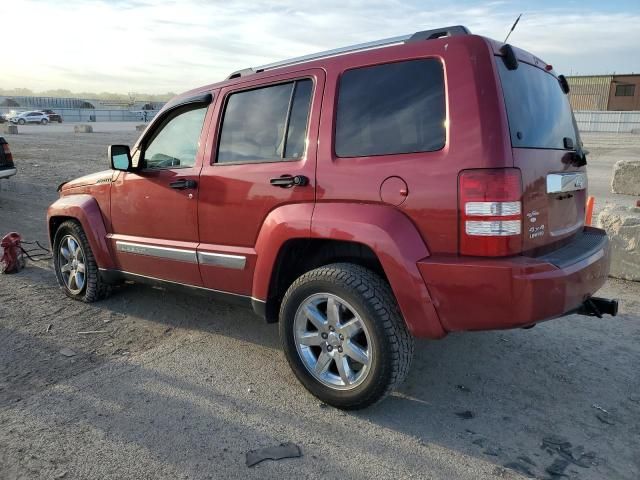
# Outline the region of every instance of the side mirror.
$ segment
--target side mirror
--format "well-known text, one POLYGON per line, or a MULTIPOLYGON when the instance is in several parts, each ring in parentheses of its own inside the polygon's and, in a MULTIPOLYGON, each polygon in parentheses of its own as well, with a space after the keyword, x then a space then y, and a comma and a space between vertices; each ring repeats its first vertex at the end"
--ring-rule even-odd
POLYGON ((129 146, 125 145, 112 145, 108 147, 108 156, 110 163, 111 168, 115 170, 126 171, 130 171, 132 166, 131 154, 129 146))

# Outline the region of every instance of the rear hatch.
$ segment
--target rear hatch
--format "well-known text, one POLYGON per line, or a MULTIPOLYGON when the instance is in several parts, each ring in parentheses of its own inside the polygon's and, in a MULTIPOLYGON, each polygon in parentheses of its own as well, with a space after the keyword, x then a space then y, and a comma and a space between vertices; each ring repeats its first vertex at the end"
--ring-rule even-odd
POLYGON ((541 254, 565 244, 583 228, 587 190, 586 168, 580 165, 583 158, 579 134, 568 99, 556 77, 549 71, 520 61, 515 69, 509 70, 501 57, 497 55, 496 60, 503 92, 509 123, 514 165, 521 170, 523 185, 522 210, 523 226, 522 230, 523 252, 530 254, 541 254))

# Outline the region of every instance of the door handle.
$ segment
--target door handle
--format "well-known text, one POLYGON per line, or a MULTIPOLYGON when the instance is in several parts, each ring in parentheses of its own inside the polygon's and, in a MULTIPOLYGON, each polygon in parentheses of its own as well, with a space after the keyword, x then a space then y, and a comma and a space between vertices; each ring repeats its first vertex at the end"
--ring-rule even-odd
POLYGON ((289 188, 295 186, 304 186, 308 185, 309 181, 308 176, 300 175, 293 176, 286 174, 279 177, 273 178, 270 181, 271 185, 283 188, 289 188))
POLYGON ((187 189, 192 189, 196 188, 197 184, 198 183, 194 180, 188 180, 183 179, 168 183, 171 188, 182 190, 187 189))

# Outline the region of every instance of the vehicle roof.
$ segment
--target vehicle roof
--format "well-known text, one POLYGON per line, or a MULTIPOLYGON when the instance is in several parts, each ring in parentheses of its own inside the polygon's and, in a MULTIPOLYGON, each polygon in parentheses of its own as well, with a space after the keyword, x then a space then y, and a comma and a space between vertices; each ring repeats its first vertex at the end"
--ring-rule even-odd
MULTIPOLYGON (((269 67, 262 71, 251 72, 249 68, 239 72, 250 72, 235 78, 230 78, 193 89, 180 94, 170 101, 167 105, 176 103, 183 99, 233 85, 239 85, 261 79, 266 79, 275 75, 293 73, 300 70, 319 69, 327 70, 333 66, 344 64, 346 58, 351 58, 355 65, 369 58, 375 63, 375 59, 383 51, 402 58, 408 54, 418 54, 441 53, 446 46, 462 43, 466 44, 475 43, 480 41, 487 45, 494 55, 503 55, 501 49, 505 43, 483 36, 467 33, 431 39, 386 45, 363 50, 335 54, 320 58, 298 62, 289 65, 269 67)), ((516 56, 519 60, 551 72, 552 67, 536 56, 520 48, 512 47, 516 56)))

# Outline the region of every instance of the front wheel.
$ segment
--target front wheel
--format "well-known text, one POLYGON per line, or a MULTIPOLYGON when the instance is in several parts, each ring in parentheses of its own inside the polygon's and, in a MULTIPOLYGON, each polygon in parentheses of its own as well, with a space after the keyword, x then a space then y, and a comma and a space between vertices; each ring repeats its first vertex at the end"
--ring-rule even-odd
POLYGON ((90 303, 107 296, 110 291, 109 286, 102 282, 99 275, 99 270, 85 233, 79 223, 70 219, 61 224, 55 234, 53 256, 55 272, 58 282, 67 296, 85 302, 90 303))
POLYGON ((25 125, 26 121, 23 119, 19 119, 17 123, 20 125, 25 125))
POLYGON ((43 125, 44 125, 48 124, 48 120, 47 119, 43 119, 39 122, 43 125))
POLYGON ((287 359, 297 377, 309 391, 325 403, 344 409, 357 409, 366 407, 380 400, 403 381, 409 369, 413 353, 413 339, 409 333, 388 283, 369 269, 349 263, 337 263, 318 268, 304 274, 294 282, 285 294, 280 311, 280 336, 287 359))

